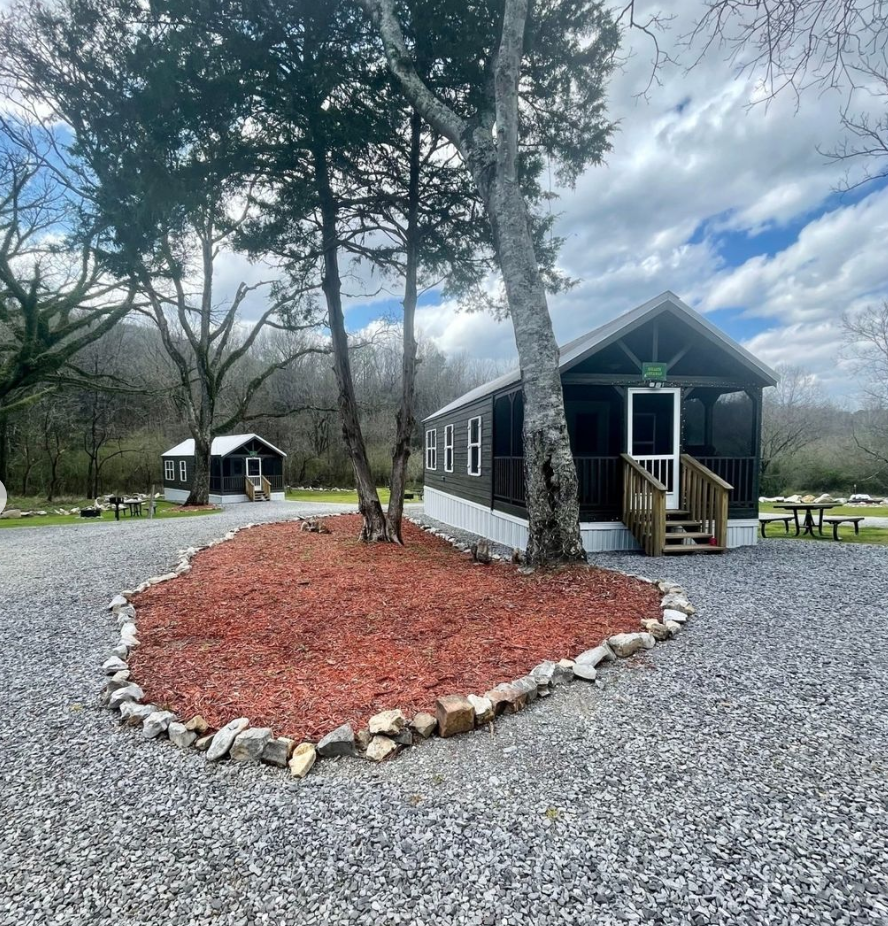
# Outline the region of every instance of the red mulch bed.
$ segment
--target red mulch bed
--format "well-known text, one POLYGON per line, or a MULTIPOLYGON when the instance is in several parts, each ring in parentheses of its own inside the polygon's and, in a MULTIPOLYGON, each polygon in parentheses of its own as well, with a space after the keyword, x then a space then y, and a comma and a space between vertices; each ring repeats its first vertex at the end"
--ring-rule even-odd
POLYGON ((603 569, 573 567, 522 577, 512 565, 479 566, 441 540, 405 524, 405 547, 362 544, 358 539, 360 518, 351 515, 325 519, 331 534, 303 533, 295 522, 253 528, 194 558, 192 571, 172 582, 151 587, 136 599, 141 645, 134 653, 132 668, 149 701, 188 717, 200 712, 214 729, 239 715, 297 739, 315 739, 346 721, 359 728, 377 711, 398 707, 408 713, 433 709, 436 697, 451 693, 482 693, 498 683, 523 676, 540 661, 574 655, 616 632, 638 631, 640 618, 659 616, 659 597, 652 586, 603 569))

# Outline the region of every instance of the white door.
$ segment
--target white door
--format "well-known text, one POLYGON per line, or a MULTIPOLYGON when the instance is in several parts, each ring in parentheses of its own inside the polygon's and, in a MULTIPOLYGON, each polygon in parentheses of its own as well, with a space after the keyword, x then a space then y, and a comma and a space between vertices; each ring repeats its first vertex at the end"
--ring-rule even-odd
POLYGON ((261 458, 257 457, 246 457, 246 473, 247 477, 256 488, 261 488, 261 458))
POLYGON ((645 469, 667 487, 667 509, 677 509, 679 504, 680 404, 681 391, 677 388, 648 388, 628 389, 627 440, 627 452, 645 469))

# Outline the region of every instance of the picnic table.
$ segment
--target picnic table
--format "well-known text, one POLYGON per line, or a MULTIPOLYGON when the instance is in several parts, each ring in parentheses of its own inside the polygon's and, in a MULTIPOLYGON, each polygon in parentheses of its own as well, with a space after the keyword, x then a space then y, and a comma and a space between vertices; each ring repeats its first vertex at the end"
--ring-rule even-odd
POLYGON ((815 519, 814 512, 819 510, 819 518, 816 525, 821 536, 823 535, 824 511, 837 507, 838 503, 797 502, 799 503, 781 503, 772 505, 776 509, 781 509, 791 511, 793 515, 795 524, 795 536, 799 536, 802 531, 799 521, 799 511, 804 510, 805 514, 803 525, 804 529, 803 533, 814 537, 815 519))

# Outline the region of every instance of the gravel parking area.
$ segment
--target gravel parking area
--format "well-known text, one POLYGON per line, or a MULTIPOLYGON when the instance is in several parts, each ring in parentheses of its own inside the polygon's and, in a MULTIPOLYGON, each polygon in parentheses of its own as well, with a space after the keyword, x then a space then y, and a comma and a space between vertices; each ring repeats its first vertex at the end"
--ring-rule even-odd
POLYGON ((204 542, 239 523, 331 509, 335 506, 280 503, 237 507, 207 518, 6 531, 0 534, 0 916, 2 924, 372 924, 809 924, 888 923, 888 635, 885 631, 888 547, 771 542, 723 556, 654 561, 627 555, 599 556, 598 564, 683 582, 700 612, 677 639, 600 674, 600 684, 576 683, 485 733, 427 743, 382 767, 350 760, 325 761, 303 782, 271 768, 207 764, 201 755, 143 739, 97 705, 101 663, 116 638, 114 622, 101 609, 112 593, 173 565, 177 548, 204 542))

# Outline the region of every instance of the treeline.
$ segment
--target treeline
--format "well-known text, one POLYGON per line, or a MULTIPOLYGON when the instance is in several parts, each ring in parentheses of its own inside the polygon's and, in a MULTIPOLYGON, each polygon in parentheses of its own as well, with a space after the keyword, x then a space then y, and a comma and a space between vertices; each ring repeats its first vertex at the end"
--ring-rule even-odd
MULTIPOLYGON (((130 490, 147 492, 161 485, 161 454, 188 435, 175 397, 174 375, 153 327, 124 322, 78 354, 78 362, 103 388, 64 387, 0 418, 0 433, 6 441, 6 484, 9 494, 52 500, 62 497, 88 498, 130 490)), ((354 471, 342 436, 336 401, 336 383, 328 355, 308 355, 264 383, 252 403, 252 412, 235 421, 234 432, 257 432, 287 452, 285 483, 297 486, 354 486, 354 471)), ((363 336, 352 350, 352 363, 372 475, 378 487, 387 485, 391 471, 392 421, 398 402, 401 372, 401 331, 397 325, 380 325, 363 336)), ((430 342, 419 337, 416 383, 417 422, 467 390, 503 372, 497 366, 462 355, 445 356, 430 342)), ((255 344, 223 398, 219 410, 225 414, 237 405, 237 395, 256 369, 263 369, 280 350, 278 333, 270 332, 255 344)), ((417 488, 422 482, 422 454, 411 456, 407 484, 417 488)), ((420 423, 414 425, 413 450, 421 447, 420 423)))

